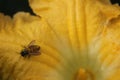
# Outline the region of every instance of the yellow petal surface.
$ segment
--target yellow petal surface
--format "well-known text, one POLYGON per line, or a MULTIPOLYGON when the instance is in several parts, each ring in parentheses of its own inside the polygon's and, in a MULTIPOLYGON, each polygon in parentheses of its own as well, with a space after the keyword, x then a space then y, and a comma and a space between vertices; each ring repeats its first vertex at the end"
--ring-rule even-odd
POLYGON ((120 37, 120 28, 119 30, 120 24, 120 9, 117 4, 113 5, 107 0, 106 1, 102 0, 29 0, 30 5, 35 13, 41 17, 33 16, 29 15, 31 14, 25 13, 17 13, 12 20, 9 16, 6 16, 0 13, 0 46, 0 76, 1 80, 58 80, 120 80, 120 72, 119 68, 120 64, 119 65, 120 53, 119 55, 120 49, 120 37), (33 40, 35 40, 36 44, 40 46, 41 55, 35 56, 34 55, 29 58, 25 58, 20 55, 21 51, 33 40))
MULTIPOLYGON (((14 19, 11 19, 10 17, 0 14, 1 22, 2 22, 0 25, 1 25, 0 30, 0 45, 1 43, 0 50, 0 66, 1 72, 0 70, 1 78, 3 80, 8 80, 6 79, 13 80, 44 80, 45 77, 51 77, 55 78, 56 77, 58 72, 57 69, 53 69, 60 65, 58 63, 60 62, 59 55, 61 54, 57 54, 58 52, 55 48, 54 46, 57 46, 57 39, 56 42, 52 40, 54 42, 48 42, 49 43, 47 46, 47 42, 45 40, 48 40, 46 34, 50 34, 47 36, 50 36, 53 40, 52 36, 52 32, 43 19, 29 15, 28 13, 19 13, 14 16, 14 19), (21 52, 24 48, 24 46, 27 46, 32 40, 36 40, 36 44, 40 46, 41 46, 41 55, 37 56, 29 57, 31 58, 27 59, 21 56, 21 52), (49 44, 54 44, 53 46, 49 46, 51 45, 49 44)), ((54 80, 53 78, 52 80, 54 80)))

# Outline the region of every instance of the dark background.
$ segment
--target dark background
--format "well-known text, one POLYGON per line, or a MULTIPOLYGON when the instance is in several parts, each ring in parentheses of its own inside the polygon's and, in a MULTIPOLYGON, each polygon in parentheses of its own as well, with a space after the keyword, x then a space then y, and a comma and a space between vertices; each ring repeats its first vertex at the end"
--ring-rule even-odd
POLYGON ((6 15, 10 15, 12 17, 16 12, 20 11, 29 12, 34 15, 35 15, 29 5, 28 0, 0 0, 0 12, 4 13, 6 15))
MULTIPOLYGON (((35 15, 30 7, 28 3, 28 0, 0 0, 0 12, 4 13, 6 15, 10 15, 12 17, 16 12, 21 11, 28 12, 32 14, 33 15, 35 15)), ((110 1, 114 4, 115 3, 119 3, 120 6, 120 0, 112 0, 110 1)))

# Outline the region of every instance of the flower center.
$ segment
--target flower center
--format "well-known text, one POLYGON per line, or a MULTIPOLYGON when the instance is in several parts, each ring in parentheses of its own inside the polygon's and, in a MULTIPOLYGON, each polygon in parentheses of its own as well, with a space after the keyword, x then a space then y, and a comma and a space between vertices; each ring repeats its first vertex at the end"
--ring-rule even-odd
POLYGON ((86 69, 80 68, 78 72, 77 72, 75 76, 75 80, 95 80, 94 77, 94 76, 90 71, 86 69))

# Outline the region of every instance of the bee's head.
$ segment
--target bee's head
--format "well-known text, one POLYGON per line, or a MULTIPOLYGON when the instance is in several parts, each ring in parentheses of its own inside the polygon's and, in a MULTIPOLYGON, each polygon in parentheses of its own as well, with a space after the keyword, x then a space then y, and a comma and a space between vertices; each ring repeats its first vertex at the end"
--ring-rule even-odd
POLYGON ((21 56, 25 57, 29 54, 28 50, 22 50, 21 52, 21 56))

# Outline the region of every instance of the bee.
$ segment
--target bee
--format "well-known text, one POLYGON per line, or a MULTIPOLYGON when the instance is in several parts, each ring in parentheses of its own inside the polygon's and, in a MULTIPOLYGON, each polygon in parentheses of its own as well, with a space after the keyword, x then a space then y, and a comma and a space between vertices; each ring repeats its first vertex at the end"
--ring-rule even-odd
POLYGON ((30 57, 32 55, 37 55, 41 54, 40 51, 40 46, 39 45, 35 45, 35 40, 31 41, 27 46, 24 46, 24 48, 21 52, 21 56, 26 57, 30 57))

